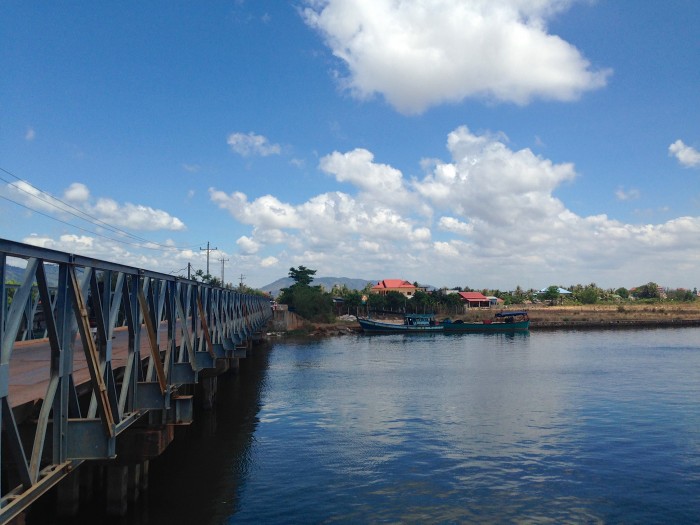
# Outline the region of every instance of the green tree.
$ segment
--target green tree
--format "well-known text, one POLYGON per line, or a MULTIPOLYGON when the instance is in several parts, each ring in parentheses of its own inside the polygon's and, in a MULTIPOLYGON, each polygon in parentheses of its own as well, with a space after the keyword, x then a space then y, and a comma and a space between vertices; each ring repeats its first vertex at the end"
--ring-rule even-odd
POLYGON ((456 314, 464 312, 464 305, 461 296, 455 293, 453 294, 443 294, 440 298, 440 303, 445 309, 448 314, 456 314))
POLYGON ((279 303, 288 305, 290 310, 295 312, 302 317, 311 321, 320 322, 331 322, 333 319, 333 302, 331 294, 324 292, 320 286, 310 286, 316 271, 309 269, 304 266, 300 266, 297 268, 290 268, 289 275, 295 282, 289 287, 283 288, 277 300, 279 303))
POLYGON ((587 287, 579 293, 577 299, 583 304, 594 304, 598 302, 598 298, 599 296, 597 288, 591 287, 587 287))
POLYGON ((660 299, 659 287, 655 282, 651 282, 640 286, 635 290, 635 296, 640 299, 660 299))
POLYGON ((356 290, 348 290, 347 294, 343 295, 345 311, 348 313, 357 314, 359 310, 362 305, 362 293, 356 290))
POLYGON ((696 299, 696 295, 692 291, 680 288, 681 289, 669 290, 667 293, 667 298, 670 300, 684 302, 691 302, 696 299))
POLYGON ((297 268, 290 268, 288 276, 294 280, 296 285, 304 285, 309 286, 313 280, 313 276, 316 274, 316 270, 309 269, 302 265, 297 268))
POLYGON ((333 301, 331 295, 322 291, 317 287, 312 287, 306 286, 296 288, 292 294, 293 307, 297 314, 306 319, 318 322, 332 322, 333 318, 333 301))
POLYGON ((416 291, 416 292, 407 305, 412 312, 419 313, 434 313, 438 301, 430 294, 420 291, 416 291))
POLYGON ((387 300, 385 295, 381 294, 377 294, 366 292, 368 298, 367 307, 371 310, 387 310, 387 300))
POLYGON ((630 298, 629 297, 629 290, 623 287, 622 287, 615 290, 615 294, 619 296, 624 299, 630 298))
POLYGON ((222 280, 209 274, 205 274, 203 270, 199 268, 192 276, 192 280, 198 281, 215 286, 222 287, 223 285, 222 280))
POLYGON ((550 305, 554 305, 558 300, 560 296, 559 287, 554 285, 548 287, 545 291, 540 294, 540 297, 545 300, 549 301, 550 305))
POLYGON ((5 284, 7 285, 6 290, 8 306, 11 304, 16 291, 20 287, 21 283, 15 280, 7 280, 5 284))
POLYGON ((346 284, 338 285, 339 284, 334 284, 331 291, 334 297, 341 297, 345 298, 346 297, 350 294, 351 290, 348 288, 346 284))
POLYGON ((512 299, 512 303, 516 304, 520 304, 524 303, 527 298, 527 296, 523 289, 522 289, 520 285, 517 285, 514 291, 511 295, 512 299))
POLYGON ((393 311, 404 311, 406 307, 409 300, 407 297, 400 293, 395 291, 390 291, 384 296, 386 300, 386 308, 393 311))

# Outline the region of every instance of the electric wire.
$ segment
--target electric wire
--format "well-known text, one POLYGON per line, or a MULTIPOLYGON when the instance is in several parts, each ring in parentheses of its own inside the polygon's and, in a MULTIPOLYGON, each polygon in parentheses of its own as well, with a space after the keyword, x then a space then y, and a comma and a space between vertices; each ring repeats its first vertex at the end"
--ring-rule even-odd
POLYGON ((116 239, 70 223, 59 219, 11 199, 0 194, 0 198, 10 202, 40 215, 88 233, 113 241, 137 247, 162 251, 161 248, 150 247, 142 244, 116 239))
POLYGON ((115 233, 119 233, 139 241, 160 246, 167 249, 173 248, 172 246, 164 245, 138 236, 116 227, 58 198, 22 179, 0 166, 0 170, 8 174, 44 195, 48 196, 52 201, 34 194, 20 187, 16 184, 0 176, 0 180, 2 180, 18 190, 23 192, 32 197, 37 199, 77 218, 98 226, 96 223, 115 233), (80 214, 79 216, 55 204, 52 200, 57 201, 80 214))
POLYGON ((86 212, 85 212, 20 178, 5 168, 0 167, 0 171, 9 175, 51 199, 47 199, 32 193, 22 188, 15 183, 0 176, 0 179, 16 189, 63 212, 94 225, 104 227, 113 233, 124 235, 141 243, 136 243, 110 237, 59 219, 11 199, 7 197, 2 197, 3 199, 25 208, 31 211, 66 225, 80 229, 82 231, 102 237, 116 242, 148 249, 163 251, 167 251, 197 247, 200 243, 189 246, 183 246, 165 245, 130 233, 112 225, 86 212), (70 211, 59 206, 51 200, 59 202, 68 208, 74 210, 77 214, 70 211), (146 243, 147 245, 139 244, 146 243))

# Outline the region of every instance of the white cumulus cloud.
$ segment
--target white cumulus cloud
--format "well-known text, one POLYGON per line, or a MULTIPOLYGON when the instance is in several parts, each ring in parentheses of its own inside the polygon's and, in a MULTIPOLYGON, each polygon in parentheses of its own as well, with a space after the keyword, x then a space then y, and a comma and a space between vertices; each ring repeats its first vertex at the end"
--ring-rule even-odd
POLYGON ((346 182, 351 184, 362 191, 363 200, 380 202, 386 204, 390 203, 396 206, 411 206, 416 204, 412 195, 408 192, 401 172, 391 166, 374 162, 374 155, 366 149, 359 148, 346 153, 334 152, 322 158, 319 164, 320 169, 328 174, 333 175, 338 182, 346 182))
POLYGON ((620 187, 615 193, 616 198, 622 201, 639 199, 640 195, 640 191, 635 188, 631 188, 628 190, 623 189, 625 188, 620 187))
MULTIPOLYGON (((425 172, 421 178, 407 179, 399 169, 377 161, 372 152, 362 149, 330 153, 319 160, 319 169, 348 184, 347 192, 336 191, 312 195, 299 202, 285 202, 270 194, 251 199, 243 193, 210 188, 210 199, 236 221, 250 227, 250 233, 238 239, 239 249, 260 267, 272 257, 284 267, 302 264, 317 269, 319 275, 342 275, 375 278, 399 277, 440 286, 469 284, 480 287, 511 288, 519 284, 525 287, 541 287, 554 281, 563 284, 594 281, 603 286, 633 286, 653 279, 671 286, 693 285, 693 270, 700 262, 700 217, 683 217, 659 224, 627 224, 602 215, 580 216, 554 195, 560 185, 575 183, 577 175, 572 163, 556 163, 527 149, 512 149, 503 134, 475 133, 461 126, 446 136, 447 158, 420 162, 425 172)), ((619 190, 618 198, 635 198, 636 189, 619 190)))
POLYGON ((371 1, 323 0, 307 0, 303 15, 307 24, 321 33, 330 49, 346 66, 345 86, 359 99, 381 94, 397 110, 404 113, 421 113, 429 107, 446 102, 458 102, 468 97, 477 97, 526 105, 533 97, 567 101, 578 98, 583 92, 603 87, 611 73, 608 69, 596 70, 576 47, 547 31, 547 21, 554 14, 567 8, 573 0, 439 0, 432 2, 417 0, 375 0, 371 1))
POLYGON ((279 262, 277 258, 273 256, 269 256, 261 260, 260 263, 262 267, 267 268, 276 266, 279 262))
POLYGON ((682 166, 687 167, 695 167, 700 166, 700 152, 694 148, 685 144, 682 140, 679 139, 669 146, 669 154, 675 157, 682 166))
POLYGON ((81 183, 75 183, 71 184, 64 192, 64 199, 73 202, 81 203, 89 200, 90 194, 89 190, 87 186, 81 183))
POLYGON ((260 248, 260 243, 247 236, 241 236, 235 243, 240 247, 241 251, 247 254, 253 254, 257 252, 260 248))
POLYGON ((270 143, 266 137, 250 132, 246 134, 238 132, 229 135, 227 142, 233 151, 244 157, 256 155, 262 156, 279 155, 281 152, 281 146, 278 144, 270 143))
POLYGON ((120 204, 112 199, 106 198, 99 198, 95 205, 90 208, 92 213, 99 217, 101 220, 118 227, 144 231, 167 230, 179 231, 185 229, 185 224, 179 219, 162 210, 155 209, 148 206, 134 204, 130 203, 120 204))
POLYGON ((179 231, 186 229, 185 224, 179 219, 162 210, 139 204, 125 203, 121 204, 110 198, 103 197, 93 201, 89 188, 83 183, 73 183, 64 190, 61 200, 24 181, 19 181, 4 186, 0 192, 9 195, 12 199, 33 210, 48 214, 60 216, 84 227, 91 228, 108 226, 143 231, 168 230, 179 231))

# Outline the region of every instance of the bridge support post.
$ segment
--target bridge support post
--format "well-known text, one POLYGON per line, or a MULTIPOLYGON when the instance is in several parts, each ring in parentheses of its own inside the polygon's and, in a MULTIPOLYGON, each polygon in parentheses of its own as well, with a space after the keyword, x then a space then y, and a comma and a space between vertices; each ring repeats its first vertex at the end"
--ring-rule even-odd
POLYGON ((142 492, 146 492, 149 487, 149 480, 150 460, 145 460, 141 465, 140 488, 142 492))
POLYGON ((128 466, 109 466, 107 469, 107 487, 106 496, 107 500, 106 511, 109 516, 122 517, 126 515, 127 509, 128 477, 128 466))
POLYGON ((91 501, 95 495, 95 491, 99 489, 94 485, 100 481, 100 470, 102 468, 96 465, 83 464, 79 470, 80 486, 80 492, 82 501, 91 501))
POLYGON ((65 478, 58 484, 57 491, 56 511, 59 516, 64 517, 71 517, 77 515, 80 505, 80 470, 73 472, 65 478))
POLYGON ((137 502, 140 496, 141 484, 142 465, 138 463, 136 464, 129 465, 128 470, 127 490, 128 492, 128 501, 133 503, 137 502))
POLYGON ((203 409, 207 410, 211 410, 213 408, 216 395, 218 388, 217 376, 203 378, 201 383, 202 405, 203 409))

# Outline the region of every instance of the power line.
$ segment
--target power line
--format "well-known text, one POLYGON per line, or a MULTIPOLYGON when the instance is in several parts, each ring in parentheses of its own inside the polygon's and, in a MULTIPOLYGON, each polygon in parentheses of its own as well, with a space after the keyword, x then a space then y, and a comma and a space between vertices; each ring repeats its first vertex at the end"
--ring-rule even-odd
POLYGON ((28 191, 14 183, 0 176, 0 179, 16 189, 61 211, 69 214, 79 219, 90 223, 94 225, 100 225, 115 233, 120 233, 124 235, 140 241, 159 245, 160 244, 135 235, 114 226, 62 200, 18 177, 4 168, 0 168, 0 170, 10 175, 19 181, 39 192, 41 195, 36 195, 28 191), (57 205, 53 201, 57 201, 67 208, 74 210, 77 214, 72 212, 57 205), (51 200, 44 198, 42 195, 49 197, 51 200))
MULTIPOLYGON (((25 193, 31 197, 46 203, 62 211, 82 220, 96 224, 91 219, 95 221, 100 223, 108 229, 116 233, 119 232, 123 233, 131 237, 135 237, 129 233, 112 226, 67 203, 40 189, 30 183, 11 174, 14 177, 21 182, 23 182, 34 189, 56 201, 60 202, 65 206, 78 212, 80 216, 66 209, 63 209, 50 200, 46 199, 39 195, 34 194, 22 188, 15 183, 8 180, 0 176, 0 179, 21 192, 25 193), (90 218, 86 219, 83 215, 90 218)), ((0 167, 2 171, 7 173, 7 171, 0 167)), ((143 241, 143 239, 137 237, 138 239, 143 241)))
POLYGON ((2 198, 17 205, 48 218, 69 226, 74 227, 91 234, 120 243, 149 249, 162 251, 192 248, 198 245, 182 246, 165 245, 130 233, 106 222, 60 199, 20 178, 5 168, 0 167, 0 170, 37 191, 42 195, 48 196, 51 200, 43 197, 32 193, 1 176, 0 179, 16 189, 63 212, 85 221, 95 226, 100 226, 104 227, 113 233, 122 234, 138 241, 159 247, 147 246, 110 237, 81 227, 59 219, 30 207, 7 197, 2 198), (59 206, 53 201, 59 201, 62 205, 75 211, 77 214, 70 211, 59 206))
POLYGON ((137 247, 163 251, 162 249, 143 245, 113 238, 87 229, 56 218, 13 200, 7 197, 0 195, 1 198, 24 208, 38 214, 48 218, 80 230, 112 241, 137 247))
POLYGON ((178 274, 185 271, 185 270, 189 270, 189 264, 188 262, 188 266, 185 267, 181 269, 173 271, 167 272, 170 274, 175 275, 173 274, 178 274))

